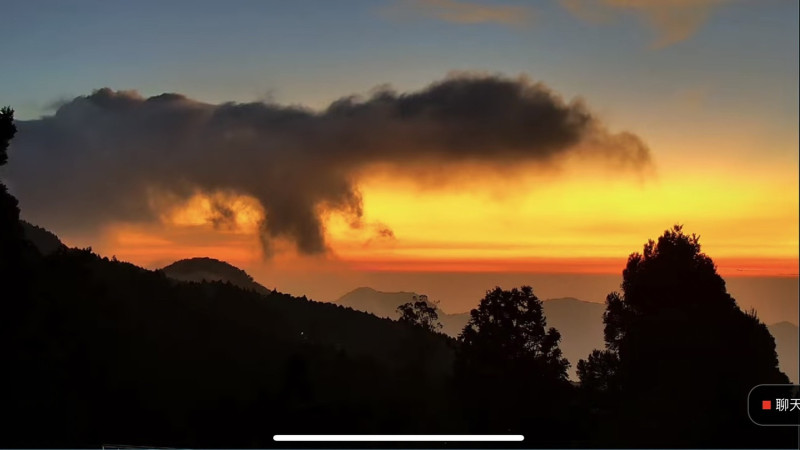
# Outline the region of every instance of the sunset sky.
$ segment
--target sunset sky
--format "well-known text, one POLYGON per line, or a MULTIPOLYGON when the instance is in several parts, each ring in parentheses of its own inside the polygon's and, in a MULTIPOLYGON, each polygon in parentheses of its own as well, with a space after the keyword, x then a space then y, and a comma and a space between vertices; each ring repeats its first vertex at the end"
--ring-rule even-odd
MULTIPOLYGON (((446 273, 619 274, 628 255, 675 223, 701 235, 701 242, 724 276, 798 276, 798 1, 756 0, 371 1, 135 1, 4 1, 0 30, 0 103, 13 106, 23 125, 2 175, 21 202, 22 216, 57 233, 64 241, 154 269, 184 257, 211 256, 245 268, 266 285, 331 299, 362 282, 384 283, 384 289, 418 289, 414 283, 387 282, 405 273, 446 273), (514 157, 517 140, 491 154, 464 160, 451 147, 458 136, 442 140, 440 155, 427 160, 427 150, 403 148, 405 135, 390 123, 364 121, 354 133, 365 148, 349 154, 346 142, 318 154, 306 149, 318 142, 304 135, 325 135, 340 122, 327 106, 354 93, 365 103, 378 86, 390 85, 400 109, 405 98, 423 97, 433 83, 494 76, 533 94, 544 86, 559 109, 591 112, 592 125, 555 156, 514 157), (175 109, 208 118, 229 102, 293 106, 309 113, 311 131, 279 137, 278 144, 315 158, 304 160, 303 172, 288 172, 285 188, 299 194, 282 198, 258 182, 279 175, 281 159, 263 159, 222 146, 229 159, 208 155, 191 158, 192 140, 165 144, 149 134, 122 151, 102 128, 128 130, 129 120, 120 113, 122 125, 85 113, 80 98, 108 86, 108 108, 132 108, 161 93, 180 93, 175 109), (304 252, 296 222, 286 223, 287 234, 259 231, 261 222, 277 223, 282 210, 319 220, 323 240, 310 240, 304 252), (43 143, 61 146, 57 156, 73 165, 46 168, 43 143), (342 196, 330 197, 305 188, 304 181, 341 186, 342 196), (74 218, 69 184, 88 192, 74 218), (62 155, 88 142, 97 147, 74 160, 62 155), (282 202, 307 201, 311 212, 294 210, 282 202), (146 198, 133 198, 140 190, 117 190, 116 185, 146 187, 146 198), (137 154, 170 161, 151 168, 137 154), (348 162, 324 159, 339 151, 348 162), (648 157, 634 161, 637 149, 646 149, 648 157), (59 177, 72 169, 88 174, 59 177), (304 290, 302 280, 321 280, 304 290), (204 164, 229 177, 198 167, 204 164)), ((251 148, 274 145, 236 135, 251 148)), ((407 142, 428 142, 427 130, 407 142)))

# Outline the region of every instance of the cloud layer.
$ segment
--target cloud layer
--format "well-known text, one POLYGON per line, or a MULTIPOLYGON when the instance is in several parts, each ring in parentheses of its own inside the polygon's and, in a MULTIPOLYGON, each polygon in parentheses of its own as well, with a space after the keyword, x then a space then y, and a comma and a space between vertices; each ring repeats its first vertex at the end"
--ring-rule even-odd
POLYGON ((616 13, 634 13, 656 31, 656 40, 653 45, 654 48, 662 48, 690 38, 707 20, 713 8, 730 0, 561 0, 562 4, 571 12, 582 19, 594 22, 604 22, 610 20, 616 13))
MULTIPOLYGON (((624 14, 632 14, 655 32, 656 38, 652 45, 656 49, 667 47, 690 38, 705 24, 714 9, 732 0, 560 0, 560 4, 576 17, 582 20, 595 23, 607 23, 624 14)), ((447 22, 461 24, 474 24, 489 23, 512 26, 521 26, 530 24, 534 14, 534 8, 527 6, 495 4, 490 5, 460 0, 398 0, 384 11, 391 17, 412 18, 432 18, 447 22)))
MULTIPOLYGON (((343 97, 319 113, 298 107, 261 103, 207 105, 174 93, 145 98, 132 91, 115 91, 105 88, 62 104, 52 116, 19 123, 20 132, 10 148, 9 181, 26 215, 58 230, 95 229, 109 222, 156 221, 166 205, 187 199, 197 192, 227 193, 215 198, 254 197, 267 216, 259 228, 266 255, 277 238, 293 242, 301 253, 314 254, 327 250, 322 215, 332 211, 345 213, 356 227, 363 213, 357 175, 377 164, 398 170, 423 166, 440 166, 443 174, 464 164, 483 164, 490 170, 536 163, 543 166, 556 164, 561 157, 573 155, 642 168, 650 164, 650 151, 638 137, 629 133, 610 133, 580 101, 566 102, 541 83, 498 76, 461 74, 448 77, 416 92, 399 94, 383 88, 367 98, 343 97)), ((231 206, 218 201, 208 221, 218 227, 233 219, 231 206)))

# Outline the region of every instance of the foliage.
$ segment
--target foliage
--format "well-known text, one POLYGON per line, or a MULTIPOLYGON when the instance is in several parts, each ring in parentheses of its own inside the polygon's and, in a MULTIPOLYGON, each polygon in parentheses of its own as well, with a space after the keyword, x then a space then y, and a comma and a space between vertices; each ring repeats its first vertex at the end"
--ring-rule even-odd
POLYGON ((413 302, 408 302, 399 306, 396 311, 401 315, 399 319, 400 322, 416 326, 431 332, 437 332, 443 327, 439 321, 437 310, 435 306, 423 300, 418 300, 415 295, 413 302))
POLYGON ((558 344, 561 335, 553 328, 547 328, 541 301, 534 295, 531 287, 525 286, 505 291, 498 287, 487 292, 477 308, 471 311, 470 320, 459 337, 460 347, 457 355, 456 376, 462 398, 469 399, 462 409, 470 416, 466 419, 475 426, 495 432, 540 430, 542 439, 564 428, 564 407, 569 401, 569 384, 567 380, 568 361, 562 357, 558 344))
POLYGON ((7 150, 10 142, 14 137, 17 131, 17 127, 14 123, 14 110, 9 107, 0 108, 0 167, 6 164, 8 160, 7 150))
POLYGON ((470 314, 470 319, 459 338, 463 354, 479 360, 494 360, 506 364, 518 364, 539 368, 541 376, 558 380, 566 380, 569 364, 562 356, 558 344, 561 336, 555 328, 547 329, 541 301, 534 295, 531 286, 524 286, 519 289, 515 288, 509 291, 497 287, 487 293, 477 309, 473 309, 470 314))
POLYGON ((587 360, 580 360, 577 365, 577 372, 580 380, 583 387, 594 390, 605 391, 610 391, 617 394, 619 390, 615 384, 616 380, 617 371, 619 367, 619 360, 616 352, 608 350, 603 351, 599 350, 594 350, 589 356, 587 360))
POLYGON ((597 425, 605 432, 626 436, 630 445, 648 445, 659 430, 671 429, 661 444, 700 447, 710 445, 769 445, 774 442, 786 442, 786 435, 779 432, 763 433, 751 424, 742 405, 750 389, 761 383, 787 383, 788 379, 779 370, 774 340, 763 323, 754 316, 742 312, 726 290, 724 281, 717 273, 713 260, 700 251, 699 236, 685 234, 679 224, 661 235, 657 242, 650 240, 644 245, 643 252, 631 254, 623 273, 622 292, 608 295, 604 317, 606 350, 593 352, 588 360, 579 362, 578 368, 582 386, 593 393, 589 398, 610 398, 597 395, 604 391, 613 393, 614 402, 611 408, 612 423, 597 425), (647 409, 647 414, 635 413, 647 409))
POLYGON ((437 398, 449 375, 453 352, 444 337, 407 328, 393 321, 323 303, 312 302, 277 293, 266 296, 225 283, 176 283, 159 273, 99 257, 86 250, 69 249, 46 257, 36 274, 30 310, 16 319, 25 323, 5 359, 11 391, 4 391, 5 409, 16 412, 2 423, 2 446, 95 447, 107 442, 178 447, 270 446, 272 434, 283 432, 337 432, 370 433, 402 431, 392 425, 403 421, 406 430, 424 433, 450 426, 443 408, 448 404, 440 399, 422 412, 418 406, 437 398), (417 355, 404 347, 411 338, 423 341, 436 364, 417 365, 417 355), (48 434, 34 433, 40 426, 47 426, 48 434))

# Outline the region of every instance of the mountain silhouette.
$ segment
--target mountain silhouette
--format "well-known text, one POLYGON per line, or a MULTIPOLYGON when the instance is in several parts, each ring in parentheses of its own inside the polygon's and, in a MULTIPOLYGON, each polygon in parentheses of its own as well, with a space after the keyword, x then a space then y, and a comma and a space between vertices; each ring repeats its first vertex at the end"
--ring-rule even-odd
POLYGON ((0 447, 94 448, 108 442, 188 448, 209 447, 270 447, 273 434, 308 432, 324 434, 344 430, 358 434, 395 433, 404 429, 424 434, 439 430, 455 430, 444 389, 452 366, 453 348, 448 338, 344 307, 274 292, 260 293, 251 285, 244 288, 222 281, 186 282, 168 278, 168 272, 189 278, 212 266, 205 274, 241 276, 245 273, 223 262, 203 259, 180 261, 161 272, 98 256, 88 249, 62 249, 46 257, 31 280, 21 310, 3 331, 10 336, 0 346, 8 364, 0 377, 3 399, 0 447), (114 414, 108 414, 108 407, 121 406, 114 414), (47 427, 48 433, 34 433, 39 427, 47 427))
MULTIPOLYGON (((576 369, 577 362, 585 357, 595 349, 604 348, 603 331, 603 321, 604 304, 585 301, 570 297, 543 300, 543 307, 549 326, 555 327, 561 334, 562 338, 560 346, 564 355, 571 363, 569 374, 571 379, 577 380, 576 369)), ((340 297, 334 303, 385 318, 398 319, 399 315, 396 310, 397 306, 410 301, 419 294, 412 292, 382 292, 369 287, 360 287, 340 297)), ((774 337, 781 368, 793 382, 798 382, 798 326, 786 321, 767 326, 774 337)), ((437 308, 443 333, 456 338, 469 320, 469 312, 450 314, 446 313, 437 308)))
POLYGON ((792 383, 796 384, 800 382, 798 354, 798 326, 787 321, 784 321, 767 326, 770 332, 774 338, 776 343, 776 351, 778 355, 781 370, 787 375, 792 383))
POLYGON ((548 325, 557 329, 561 334, 562 338, 560 346, 564 355, 571 364, 569 374, 571 378, 577 380, 577 363, 581 358, 585 358, 595 348, 603 343, 603 332, 604 326, 602 320, 605 304, 585 301, 570 297, 543 300, 543 309, 546 316, 548 325))
POLYGON ((226 262, 211 258, 205 257, 197 257, 177 261, 161 269, 166 276, 174 280, 192 282, 215 281, 228 282, 246 290, 251 290, 265 295, 270 293, 270 290, 258 283, 248 274, 243 270, 236 267, 226 262))
POLYGON ((60 249, 65 247, 59 238, 53 233, 43 228, 23 220, 19 220, 23 230, 24 238, 31 242, 42 255, 48 255, 60 249))
MULTIPOLYGON (((529 287, 487 290, 458 340, 408 322, 396 321, 352 309, 352 305, 387 315, 412 293, 393 294, 360 289, 338 304, 323 303, 267 290, 239 268, 211 258, 188 259, 154 271, 95 254, 89 249, 66 248, 51 234, 19 222, 19 203, 0 182, 0 350, 4 364, 0 374, 0 448, 97 448, 111 441, 133 447, 212 448, 260 448, 274 445, 274 434, 463 434, 525 430, 525 447, 556 448, 597 447, 670 447, 669 442, 695 447, 747 447, 790 448, 798 443, 794 429, 766 430, 745 419, 741 401, 748 388, 760 381, 787 380, 776 368, 775 341, 755 316, 738 310, 709 258, 699 253, 696 236, 686 239, 678 224, 659 241, 645 246, 645 260, 633 253, 623 275, 627 309, 609 295, 605 341, 627 337, 616 359, 596 357, 589 370, 581 361, 581 386, 568 383, 565 355, 584 352, 599 327, 599 306, 571 298, 540 301, 529 287), (684 283, 682 295, 674 296, 662 288, 675 278, 684 283), (653 297, 663 302, 655 313, 641 314, 634 307, 646 310, 653 297), (561 328, 565 346, 577 346, 561 354, 559 332, 545 325, 561 328), (705 293, 721 308, 707 308, 705 293), (686 283, 685 273, 702 275, 686 283), (615 386, 632 386, 635 390, 617 391, 615 386), (713 384, 697 382, 706 374, 713 384), (633 271, 640 260, 646 271, 633 271), (658 366, 665 356, 671 364, 658 366)), ((14 135, 13 110, 0 108, 0 165, 5 164, 7 143, 14 135)), ((443 315, 451 334, 465 314, 443 315)), ((786 339, 792 338, 792 326, 775 324, 786 339)))
POLYGON ((415 296, 419 297, 419 294, 412 292, 382 292, 369 287, 359 287, 345 294, 333 302, 339 305, 370 313, 378 317, 396 319, 400 316, 396 309, 400 305, 412 301, 415 296))
MULTIPOLYGON (((543 307, 548 325, 558 329, 562 337, 560 347, 564 355, 572 364, 569 372, 570 378, 577 379, 576 366, 578 360, 585 357, 594 349, 603 346, 603 328, 602 317, 604 309, 604 304, 583 301, 571 297, 543 300, 543 307)), ((367 287, 360 287, 340 297, 334 303, 373 314, 379 317, 395 319, 399 318, 396 308, 401 304, 412 301, 413 297, 419 295, 413 292, 383 292, 367 287)), ((442 332, 452 337, 458 337, 470 318, 469 312, 449 314, 437 308, 442 326, 442 332)))

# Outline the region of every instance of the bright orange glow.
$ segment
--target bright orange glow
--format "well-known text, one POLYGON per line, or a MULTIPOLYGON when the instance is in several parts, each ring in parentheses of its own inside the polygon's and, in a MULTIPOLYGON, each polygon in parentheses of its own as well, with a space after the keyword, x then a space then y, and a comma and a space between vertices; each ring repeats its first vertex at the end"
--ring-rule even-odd
MULTIPOLYGON (((574 168, 542 174, 522 168, 503 174, 483 173, 476 167, 448 178, 434 179, 376 169, 363 175, 359 187, 363 195, 365 215, 361 227, 353 228, 349 218, 330 210, 324 216, 330 254, 312 258, 298 256, 287 243, 278 243, 279 253, 272 262, 285 270, 310 270, 326 266, 358 271, 416 271, 564 273, 620 273, 629 254, 641 250, 643 244, 676 223, 683 223, 687 232, 700 234, 704 251, 714 259, 723 276, 796 276, 798 272, 798 196, 796 171, 785 168, 717 166, 696 162, 688 169, 666 165, 655 178, 637 179, 629 174, 574 168), (393 236, 378 231, 387 227, 393 231, 393 236)), ((186 200, 160 200, 161 223, 146 226, 120 225, 109 227, 102 243, 91 242, 99 251, 151 267, 191 256, 208 256, 247 266, 263 260, 257 231, 265 213, 255 198, 229 192, 197 193, 186 200)))
POLYGON ((163 213, 161 218, 163 222, 180 227, 193 226, 201 226, 215 221, 224 219, 219 212, 219 208, 224 208, 232 215, 225 224, 228 229, 245 233, 254 233, 264 217, 263 209, 255 198, 223 192, 217 192, 210 194, 198 192, 183 203, 170 207, 163 213))
POLYGON ((535 181, 535 176, 511 182, 501 178, 487 179, 484 190, 459 191, 453 188, 422 191, 412 183, 387 176, 376 175, 362 183, 367 221, 381 221, 393 229, 397 240, 365 243, 361 233, 350 229, 344 219, 332 216, 327 225, 332 246, 343 260, 356 262, 364 270, 427 270, 619 273, 628 255, 675 223, 684 223, 686 231, 700 234, 703 248, 727 275, 774 275, 797 274, 798 246, 798 195, 795 172, 749 171, 747 177, 742 177, 742 170, 698 165, 699 169, 661 174, 655 179, 642 182, 622 176, 616 179, 588 171, 575 171, 535 181))
MULTIPOLYGON (((590 274, 621 274, 626 262, 626 258, 527 258, 523 259, 446 259, 424 260, 406 260, 398 259, 386 261, 350 261, 351 269, 380 272, 456 272, 475 273, 479 272, 500 273, 532 273, 555 274, 573 273, 590 274)), ((787 277, 798 277, 798 259, 766 258, 750 259, 715 259, 719 274, 724 277, 762 277, 766 276, 787 277)))
POLYGON ((220 231, 207 224, 205 225, 177 227, 160 225, 144 226, 119 225, 109 227, 105 233, 94 240, 93 248, 100 253, 109 256, 113 255, 122 260, 136 263, 151 268, 156 268, 184 258, 205 256, 223 260, 235 265, 251 264, 262 259, 258 253, 259 243, 257 237, 252 234, 246 234, 236 231, 220 231))

